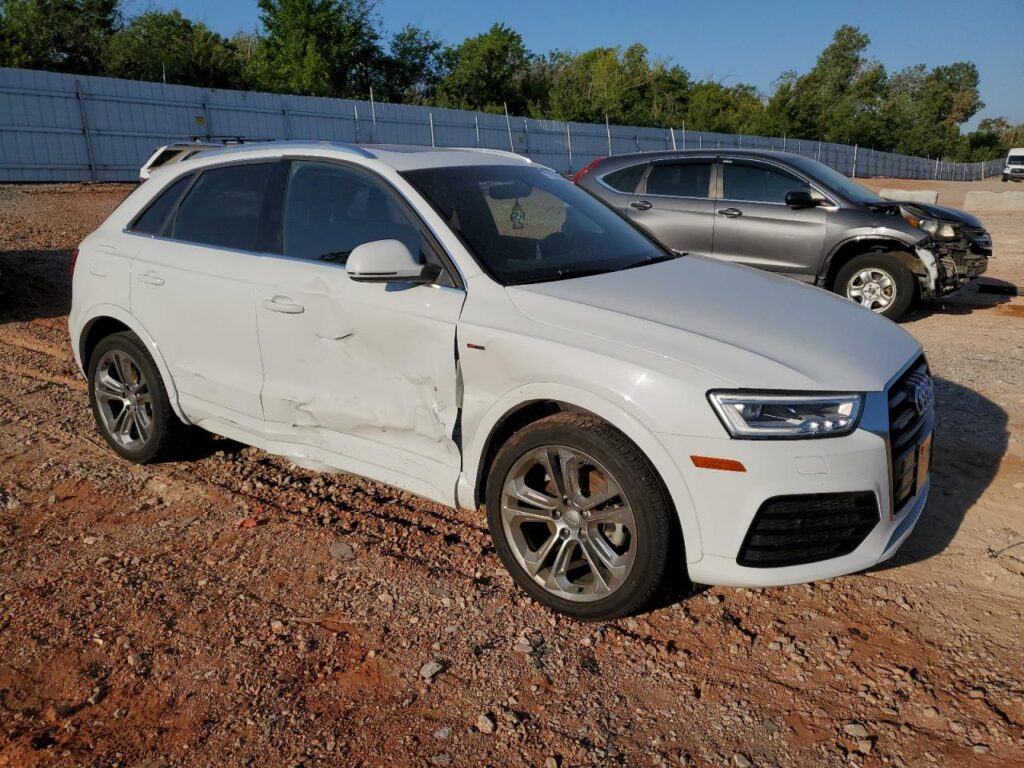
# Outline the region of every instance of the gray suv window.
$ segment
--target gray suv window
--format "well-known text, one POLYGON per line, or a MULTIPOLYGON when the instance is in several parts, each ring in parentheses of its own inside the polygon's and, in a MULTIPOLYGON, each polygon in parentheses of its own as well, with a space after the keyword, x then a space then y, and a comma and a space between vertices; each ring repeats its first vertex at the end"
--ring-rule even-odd
POLYGON ((791 191, 810 191, 810 187, 795 177, 767 167, 728 162, 723 164, 723 199, 738 201, 785 204, 786 194, 791 191))
POLYGON ((611 188, 626 194, 630 194, 634 193, 647 167, 647 163, 640 163, 611 172, 601 177, 602 181, 611 188))
POLYGON ((646 190, 648 194, 695 198, 708 198, 712 167, 712 161, 705 162, 671 163, 657 164, 652 167, 647 179, 646 190))

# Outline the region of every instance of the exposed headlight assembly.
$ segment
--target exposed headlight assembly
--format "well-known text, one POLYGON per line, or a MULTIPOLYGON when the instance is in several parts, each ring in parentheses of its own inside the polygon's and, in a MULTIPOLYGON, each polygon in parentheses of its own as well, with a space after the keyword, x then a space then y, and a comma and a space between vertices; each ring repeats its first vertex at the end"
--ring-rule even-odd
POLYGON ((848 434, 856 428, 860 416, 863 396, 859 394, 791 395, 733 391, 709 392, 709 400, 731 437, 745 439, 768 438, 783 439, 837 436, 848 434))
POLYGON ((955 239, 956 235, 956 229, 952 223, 941 221, 937 219, 922 217, 918 217, 905 212, 903 218, 912 226, 921 230, 938 239, 948 240, 955 239))

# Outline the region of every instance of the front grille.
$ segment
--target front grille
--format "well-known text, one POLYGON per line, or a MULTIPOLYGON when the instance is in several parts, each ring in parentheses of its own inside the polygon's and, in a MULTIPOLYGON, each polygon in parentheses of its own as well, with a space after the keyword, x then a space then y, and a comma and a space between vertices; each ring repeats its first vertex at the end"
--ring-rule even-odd
POLYGON ((906 501, 917 493, 917 481, 920 443, 930 434, 933 420, 933 401, 930 372, 923 356, 890 387, 888 399, 893 511, 894 515, 906 501), (918 394, 921 387, 927 388, 923 403, 919 401, 918 394))
POLYGON ((738 555, 737 563, 742 566, 760 568, 792 566, 816 562, 848 554, 856 549, 880 520, 877 501, 873 492, 856 492, 800 495, 775 497, 763 503, 755 516, 738 555))

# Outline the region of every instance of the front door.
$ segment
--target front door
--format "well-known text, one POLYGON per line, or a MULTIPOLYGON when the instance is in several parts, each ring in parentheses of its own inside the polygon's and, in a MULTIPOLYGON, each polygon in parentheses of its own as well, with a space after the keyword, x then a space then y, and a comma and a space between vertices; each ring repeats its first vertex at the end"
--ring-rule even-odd
POLYGON ((806 182, 779 167, 756 161, 725 159, 721 166, 721 193, 715 205, 714 257, 789 275, 807 281, 814 281, 821 260, 828 211, 822 207, 792 207, 785 204, 786 194, 791 191, 815 192, 806 182))
POLYGON ((368 171, 333 162, 295 160, 289 168, 283 217, 282 256, 274 260, 274 274, 255 294, 264 372, 262 403, 269 430, 346 457, 342 468, 452 505, 461 461, 453 438, 458 416, 455 333, 465 293, 453 286, 447 272, 434 285, 356 283, 348 278, 344 263, 353 249, 366 242, 398 238, 427 261, 439 259, 430 239, 408 207, 384 181, 368 171))

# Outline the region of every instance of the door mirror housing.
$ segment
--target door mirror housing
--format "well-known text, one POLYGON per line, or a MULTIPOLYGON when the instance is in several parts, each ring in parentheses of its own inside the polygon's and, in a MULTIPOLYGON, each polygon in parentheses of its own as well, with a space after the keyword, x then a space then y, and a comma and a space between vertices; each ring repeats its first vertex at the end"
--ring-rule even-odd
POLYGON ((787 193, 785 197, 785 204, 792 207, 814 207, 820 205, 821 201, 810 192, 806 190, 795 190, 787 193))
POLYGON ((439 270, 432 265, 421 263, 403 242, 393 239, 369 242, 358 246, 351 252, 346 262, 346 272, 350 279, 359 282, 387 283, 393 282, 428 283, 438 278, 439 270))

